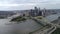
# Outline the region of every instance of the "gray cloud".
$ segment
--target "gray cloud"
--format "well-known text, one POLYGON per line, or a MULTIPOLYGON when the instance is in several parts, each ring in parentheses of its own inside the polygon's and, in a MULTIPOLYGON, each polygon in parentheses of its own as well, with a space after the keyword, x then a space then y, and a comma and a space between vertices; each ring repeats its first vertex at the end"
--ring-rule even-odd
POLYGON ((59 5, 60 7, 60 0, 0 0, 0 10, 13 10, 11 9, 15 10, 19 10, 20 8, 20 10, 24 9, 29 9, 30 7, 30 9, 34 7, 35 6, 37 6, 43 8, 52 9, 50 8, 54 9, 57 8, 55 9, 60 9, 59 5), (26 8, 26 7, 27 7, 28 8, 26 8))

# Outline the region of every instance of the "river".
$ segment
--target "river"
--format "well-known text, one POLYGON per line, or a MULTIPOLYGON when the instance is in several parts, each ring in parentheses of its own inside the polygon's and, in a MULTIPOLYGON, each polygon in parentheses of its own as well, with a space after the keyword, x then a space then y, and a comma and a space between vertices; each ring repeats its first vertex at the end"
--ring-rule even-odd
POLYGON ((10 34, 7 32, 12 31, 12 25, 6 25, 6 22, 7 24, 9 20, 7 19, 0 19, 0 34, 10 34))
POLYGON ((60 13, 56 14, 55 14, 47 16, 44 18, 48 19, 49 22, 51 22, 57 19, 58 19, 58 18, 60 15, 60 13))
POLYGON ((18 31, 19 29, 20 34, 28 34, 28 33, 38 29, 42 26, 41 25, 37 23, 32 20, 28 20, 19 24, 15 24, 7 25, 5 24, 9 23, 9 20, 7 19, 0 19, 0 34, 11 34, 12 31, 15 30, 13 31, 18 31))

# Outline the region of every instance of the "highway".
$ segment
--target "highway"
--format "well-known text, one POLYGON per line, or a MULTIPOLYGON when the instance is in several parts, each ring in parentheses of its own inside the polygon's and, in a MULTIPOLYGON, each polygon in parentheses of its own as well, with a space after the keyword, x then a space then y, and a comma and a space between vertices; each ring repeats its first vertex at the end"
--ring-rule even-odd
POLYGON ((52 25, 54 24, 48 23, 43 24, 45 23, 43 23, 38 19, 34 18, 36 19, 32 19, 34 20, 38 23, 43 26, 45 26, 45 27, 42 27, 42 29, 38 29, 38 30, 32 33, 33 34, 50 34, 54 31, 56 30, 56 26, 52 25), (50 28, 46 28, 47 26, 46 26, 44 25, 47 24, 52 24, 50 25, 51 27, 48 26, 48 27, 50 28))
POLYGON ((55 32, 56 28, 60 28, 60 25, 58 24, 50 23, 53 21, 59 18, 57 17, 60 17, 60 14, 56 14, 48 16, 44 17, 47 18, 49 22, 47 23, 52 24, 53 27, 54 25, 54 29, 49 32, 49 34, 51 34, 54 30, 55 32))

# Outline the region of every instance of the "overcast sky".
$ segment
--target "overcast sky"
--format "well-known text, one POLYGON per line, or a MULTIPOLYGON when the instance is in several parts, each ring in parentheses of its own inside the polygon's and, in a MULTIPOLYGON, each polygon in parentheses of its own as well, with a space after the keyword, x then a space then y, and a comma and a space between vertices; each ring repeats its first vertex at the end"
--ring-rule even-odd
POLYGON ((52 9, 60 9, 60 0, 0 0, 0 10, 20 10, 24 9, 22 10, 26 9, 30 9, 34 7, 35 6, 37 6, 41 8, 52 9))

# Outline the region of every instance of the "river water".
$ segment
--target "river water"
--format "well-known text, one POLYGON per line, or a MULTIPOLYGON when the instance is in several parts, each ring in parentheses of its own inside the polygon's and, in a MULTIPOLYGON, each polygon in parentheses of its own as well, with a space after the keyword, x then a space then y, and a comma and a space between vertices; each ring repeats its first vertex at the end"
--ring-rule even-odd
POLYGON ((32 20, 28 20, 25 22, 19 23, 21 24, 17 24, 5 25, 10 22, 9 21, 8 19, 0 19, 0 34, 12 34, 10 33, 14 30, 15 31, 19 31, 20 33, 21 34, 28 34, 28 33, 38 29, 42 26, 41 25, 37 23, 32 20))
POLYGON ((6 22, 7 24, 9 20, 7 19, 0 19, 0 34, 10 34, 8 33, 11 29, 12 31, 12 25, 6 25, 6 22))
POLYGON ((57 17, 60 17, 60 13, 56 14, 55 14, 47 16, 44 18, 48 19, 49 22, 51 22, 59 18, 57 17))

